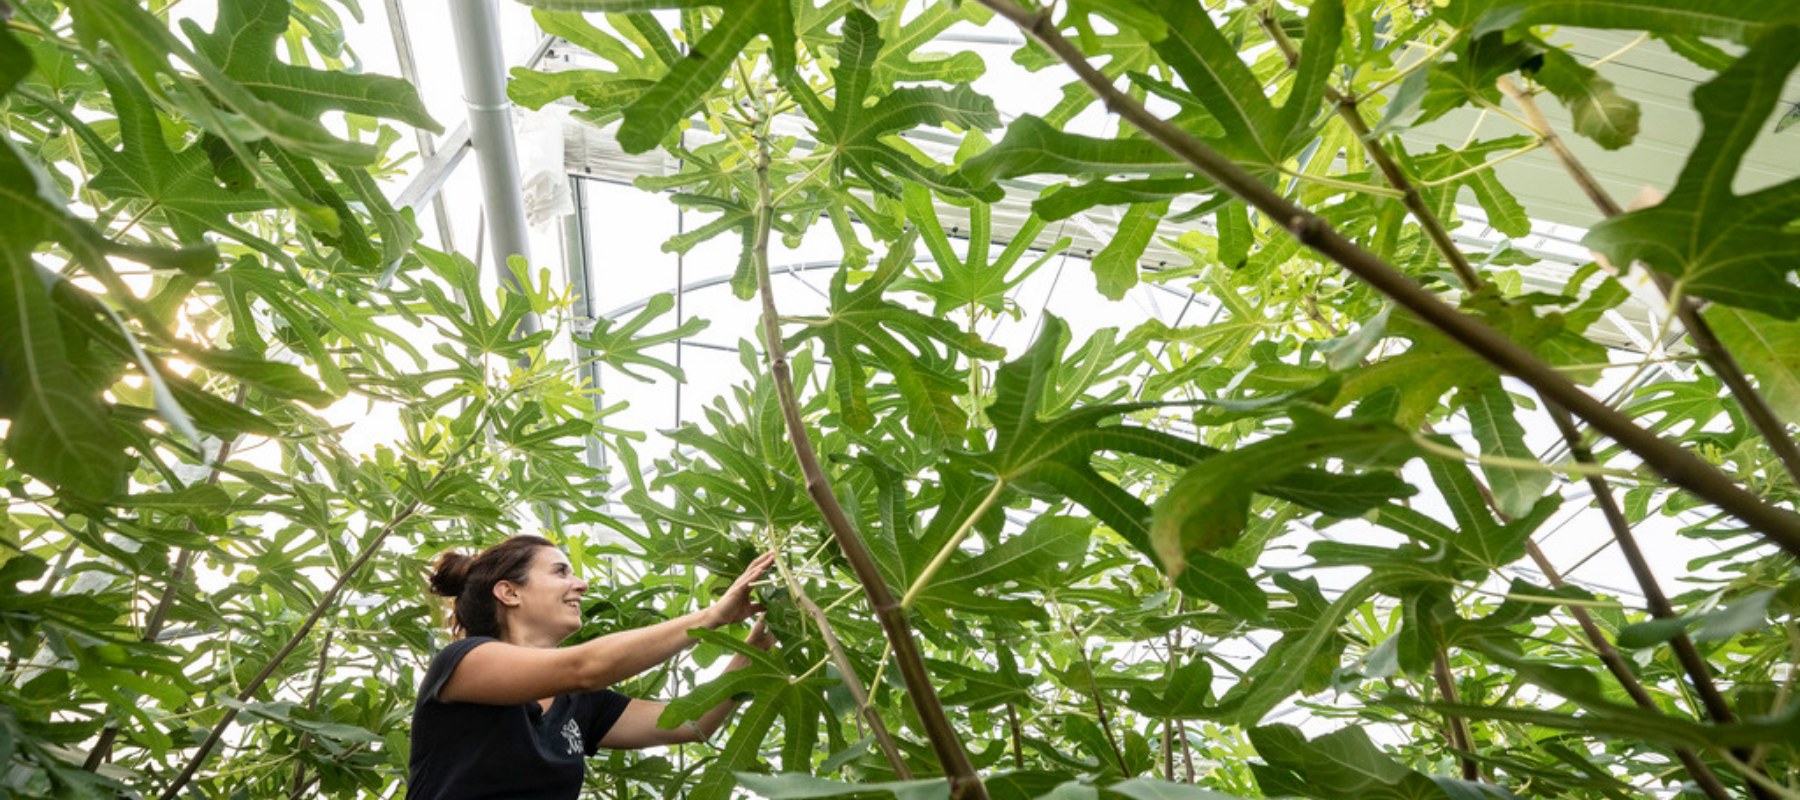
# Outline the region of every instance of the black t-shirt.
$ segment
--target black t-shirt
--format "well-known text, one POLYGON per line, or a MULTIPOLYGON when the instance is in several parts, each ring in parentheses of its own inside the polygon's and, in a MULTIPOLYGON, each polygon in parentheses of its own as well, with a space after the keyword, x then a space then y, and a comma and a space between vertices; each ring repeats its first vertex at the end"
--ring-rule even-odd
POLYGON ((493 705, 440 701, 437 695, 464 656, 476 647, 496 640, 489 637, 469 637, 450 644, 433 659, 421 683, 414 711, 407 800, 478 800, 482 798, 507 798, 515 800, 572 800, 579 795, 585 771, 584 756, 595 754, 600 740, 624 712, 630 698, 609 690, 556 697, 547 713, 536 701, 513 705, 493 705))

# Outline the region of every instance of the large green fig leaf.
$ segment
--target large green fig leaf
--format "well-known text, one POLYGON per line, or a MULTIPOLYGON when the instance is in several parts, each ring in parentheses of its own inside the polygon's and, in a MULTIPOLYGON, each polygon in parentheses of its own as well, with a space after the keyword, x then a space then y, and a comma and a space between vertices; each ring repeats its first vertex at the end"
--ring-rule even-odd
POLYGON ((600 29, 579 13, 538 9, 532 14, 540 28, 613 64, 613 71, 585 69, 543 72, 520 67, 513 67, 507 89, 509 99, 535 110, 556 99, 573 95, 585 108, 575 115, 594 125, 604 125, 618 118, 625 107, 641 97, 681 56, 672 37, 648 11, 608 16, 617 34, 600 29))
POLYGON ((1088 547, 1093 520, 1055 515, 1042 515, 1033 520, 1024 531, 979 554, 955 558, 947 564, 942 576, 934 581, 918 596, 933 606, 1023 618, 1045 618, 1040 600, 1005 598, 1006 587, 1015 586, 1043 589, 1052 588, 1064 565, 1080 565, 1088 547))
POLYGON ((1516 409, 1511 397, 1497 378, 1459 390, 1457 401, 1464 407, 1483 455, 1524 462, 1526 466, 1516 466, 1482 463, 1481 468, 1494 495, 1497 509, 1511 518, 1527 515, 1554 478, 1546 467, 1535 466, 1537 458, 1525 441, 1525 431, 1516 416, 1516 409))
MULTIPOLYGON (((260 249, 274 247, 242 230, 231 220, 229 215, 272 208, 275 200, 259 189, 226 190, 216 179, 211 162, 201 145, 195 144, 176 151, 169 146, 165 127, 149 96, 140 83, 105 64, 98 67, 117 116, 121 147, 116 151, 96 139, 90 143, 100 159, 100 167, 88 187, 115 199, 141 199, 148 202, 146 213, 168 225, 182 242, 199 242, 207 232, 220 232, 246 243, 258 242, 260 249)), ((87 132, 86 125, 71 130, 87 132)))
MULTIPOLYGON (((1080 43, 1084 53, 1092 59, 1106 59, 1097 69, 1111 82, 1132 73, 1143 74, 1158 64, 1152 41, 1166 35, 1166 25, 1160 30, 1146 36, 1137 25, 1121 24, 1113 32, 1099 33, 1087 27, 1077 3, 1068 3, 1064 19, 1057 23, 1060 29, 1076 27, 1080 33, 1080 43)), ((1052 126, 1060 129, 1097 100, 1084 82, 1077 80, 1063 86, 1059 102, 1041 117, 1052 126)), ((1062 66, 1062 60, 1029 38, 1024 47, 1014 52, 1012 59, 1032 72, 1062 66)))
MULTIPOLYGON (((85 47, 99 53, 102 42, 119 52, 143 81, 154 84, 160 74, 186 81, 168 61, 175 55, 194 69, 199 86, 214 95, 212 99, 193 97, 193 87, 182 84, 174 97, 213 133, 241 144, 257 137, 241 135, 245 128, 224 122, 211 104, 214 99, 241 117, 258 135, 293 153, 347 166, 367 166, 378 160, 379 152, 371 145, 346 141, 332 134, 317 120, 256 96, 249 87, 233 79, 204 53, 191 49, 170 32, 164 22, 139 4, 99 0, 72 0, 69 4, 75 32, 85 47)), ((272 51, 262 57, 273 58, 272 51)))
POLYGON ((1435 12, 1441 19, 1455 26, 1491 29, 1540 25, 1560 25, 1606 29, 1642 30, 1684 36, 1730 39, 1748 44, 1766 31, 1779 25, 1800 23, 1800 8, 1785 0, 1739 0, 1735 2, 1716 2, 1712 0, 1636 0, 1627 3, 1616 0, 1453 0, 1435 12))
POLYGON ((895 198, 901 196, 901 187, 893 178, 924 186, 953 197, 975 197, 991 203, 1005 196, 999 186, 975 186, 961 173, 940 171, 922 165, 886 139, 890 136, 916 127, 950 125, 963 129, 992 129, 1000 125, 992 100, 961 84, 949 90, 932 87, 903 87, 878 95, 877 70, 884 48, 877 21, 862 10, 854 10, 845 18, 843 38, 838 47, 838 63, 833 72, 836 93, 829 109, 811 88, 801 81, 791 81, 787 86, 816 128, 820 144, 828 146, 835 175, 849 170, 873 188, 895 198))
POLYGON ((880 37, 890 45, 882 51, 873 68, 873 80, 882 87, 901 82, 936 81, 953 85, 969 83, 985 73, 986 65, 980 53, 967 50, 950 53, 917 53, 917 49, 960 23, 985 24, 993 13, 978 3, 932 3, 915 13, 888 13, 880 19, 880 37))
POLYGON ((949 350, 975 358, 998 359, 1004 351, 974 334, 962 331, 951 321, 922 314, 883 297, 913 259, 918 230, 910 229, 891 249, 874 274, 853 290, 847 287, 848 272, 840 269, 832 280, 829 316, 795 318, 804 328, 786 339, 789 349, 817 337, 832 365, 832 384, 844 422, 854 430, 867 430, 876 420, 869 403, 868 376, 864 369, 871 367, 891 374, 907 408, 908 427, 917 435, 945 443, 961 433, 968 418, 954 398, 968 389, 949 350))
POLYGON ((766 737, 779 719, 790 729, 815 730, 819 718, 833 713, 825 701, 823 690, 828 681, 824 676, 796 677, 778 653, 766 653, 720 631, 690 631, 693 637, 730 650, 749 662, 746 667, 726 672, 717 679, 697 687, 670 703, 656 724, 671 729, 744 692, 752 695, 747 708, 738 711, 731 735, 688 792, 695 800, 727 800, 737 785, 736 773, 758 764, 766 737))
MULTIPOLYGON (((1102 475, 1093 463, 1097 454, 1107 452, 1136 456, 1185 467, 1215 456, 1219 451, 1164 432, 1140 427, 1104 423, 1126 413, 1156 407, 1158 402, 1080 406, 1052 417, 1043 417, 1046 398, 1067 379, 1061 374, 1072 367, 1061 358, 1068 336, 1067 324, 1051 315, 1033 348, 1020 359, 1001 366, 996 377, 995 399, 986 411, 996 430, 991 451, 952 454, 951 469, 944 474, 945 496, 925 538, 933 541, 965 520, 999 481, 1003 495, 1015 491, 1049 499, 1066 498, 1082 506, 1147 558, 1159 560, 1150 532, 1151 508, 1138 497, 1102 475)), ((1261 492, 1346 517, 1405 493, 1405 484, 1386 480, 1373 492, 1362 476, 1341 476, 1310 469, 1297 469, 1268 481, 1261 492)), ((1259 618, 1266 610, 1267 598, 1242 566, 1205 552, 1196 552, 1175 578, 1175 586, 1243 618, 1259 618)))
POLYGON ((1007 293, 1071 243, 1065 236, 1021 270, 1014 271, 1047 224, 1036 213, 1027 217, 999 256, 993 256, 991 239, 993 207, 988 203, 973 201, 969 207, 970 220, 966 256, 958 256, 938 217, 930 191, 923 186, 909 183, 904 191, 907 218, 916 225, 936 264, 939 275, 935 280, 905 278, 895 284, 896 288, 920 291, 933 299, 934 315, 942 317, 952 310, 979 307, 997 316, 1004 311, 1007 293))
POLYGON ((1509 790, 1488 784, 1430 776, 1409 768, 1377 748, 1363 728, 1351 726, 1308 741, 1299 729, 1289 725, 1274 725, 1252 729, 1248 736, 1265 763, 1251 765, 1258 785, 1267 796, 1329 797, 1350 800, 1390 800, 1397 797, 1412 800, 1517 800, 1509 790))
POLYGON ((1341 0, 1312 3, 1309 10, 1303 47, 1295 72, 1294 84, 1284 104, 1278 108, 1264 95, 1261 83, 1241 59, 1237 49, 1213 23, 1210 14, 1200 13, 1181 0, 1154 0, 1148 4, 1167 22, 1167 36, 1154 43, 1157 53, 1181 77, 1189 91, 1223 129, 1224 137, 1209 143, 1237 160, 1270 166, 1281 165, 1312 141, 1327 78, 1336 60, 1344 28, 1344 9, 1341 0))
POLYGON ((1441 219, 1453 219, 1459 191, 1465 187, 1471 191, 1496 230, 1510 237, 1523 237, 1531 233, 1530 220, 1523 206, 1486 165, 1493 156, 1528 146, 1531 140, 1526 136, 1480 141, 1457 151, 1441 144, 1433 152, 1404 158, 1412 174, 1431 185, 1422 191, 1425 200, 1441 219))
POLYGON ((6 451, 22 470, 49 483, 92 498, 107 498, 123 488, 129 463, 123 443, 113 429, 108 405, 100 394, 106 387, 84 377, 78 353, 68 346, 50 288, 58 275, 41 271, 31 255, 39 242, 70 236, 69 226, 86 224, 69 218, 43 175, 8 141, 0 144, 0 197, 9 209, 0 219, 0 409, 11 422, 6 437, 6 451))
POLYGON ((1756 379, 1759 392, 1783 422, 1800 425, 1800 321, 1780 320, 1752 311, 1715 304, 1703 313, 1721 342, 1749 375, 1756 379))
MULTIPOLYGON (((1409 315, 1395 314, 1388 325, 1388 335, 1409 339, 1413 344, 1405 351, 1349 372, 1334 403, 1340 406, 1390 390, 1397 392, 1394 422, 1405 429, 1417 428, 1438 406, 1440 399, 1453 388, 1477 384, 1497 374, 1487 363, 1409 315)), ((1573 319, 1553 310, 1540 316, 1532 306, 1546 298, 1503 299, 1486 291, 1465 300, 1464 307, 1552 364, 1592 364, 1606 361, 1605 349, 1578 334, 1588 318, 1573 319)), ((1572 376, 1585 383, 1593 379, 1579 374, 1572 376)))
MULTIPOLYGON (((681 188, 669 198, 681 208, 717 215, 672 237, 662 244, 663 252, 686 253, 701 244, 726 233, 736 233, 740 241, 739 257, 730 285, 734 294, 742 300, 752 297, 757 287, 752 255, 756 226, 756 187, 751 172, 731 165, 738 163, 734 145, 728 141, 692 149, 674 148, 682 159, 683 171, 675 176, 639 176, 633 184, 649 192, 681 188)), ((803 235, 814 216, 828 201, 816 192, 807 192, 781 202, 771 220, 771 229, 795 242, 803 235)), ((772 185, 782 185, 799 177, 804 167, 790 159, 773 159, 768 172, 772 185)), ((775 142, 780 148, 791 147, 792 139, 775 142)))
POLYGON ((1357 466, 1378 469, 1393 469, 1418 454, 1410 433, 1388 423, 1334 419, 1300 405, 1289 412, 1295 424, 1289 432, 1202 460, 1175 482, 1157 504, 1149 532, 1151 543, 1166 571, 1177 577, 1185 570, 1192 553, 1217 551, 1231 545, 1246 527, 1252 493, 1265 492, 1278 481, 1290 479, 1304 467, 1332 458, 1357 466))
POLYGON ((793 72, 797 47, 794 0, 524 0, 529 6, 556 11, 605 12, 639 12, 659 8, 721 7, 722 16, 691 48, 685 56, 673 61, 668 71, 623 108, 624 120, 616 136, 626 153, 643 153, 663 142, 723 79, 740 54, 760 35, 768 37, 776 72, 782 76, 793 72))
MULTIPOLYGON (((1272 175, 1304 150, 1316 144, 1321 102, 1343 36, 1344 10, 1340 0, 1313 3, 1307 18, 1305 42, 1286 101, 1277 108, 1264 93, 1262 84, 1207 13, 1199 13, 1179 0, 1147 0, 1146 5, 1155 20, 1153 50, 1185 82, 1186 92, 1147 77, 1137 80, 1197 111, 1220 133, 1199 136, 1206 144, 1261 175, 1272 175)), ((1108 140, 1067 133, 1049 121, 1025 115, 1011 124, 999 144, 965 163, 963 170, 975 184, 1032 174, 1057 174, 1091 178, 1092 182, 1040 198, 1033 208, 1047 218, 1060 218, 1101 202, 1133 202, 1119 225, 1119 236, 1094 262, 1099 289, 1107 297, 1117 299, 1138 282, 1138 261, 1167 211, 1168 198, 1202 192, 1213 188, 1184 162, 1148 140, 1133 138, 1108 140), (1123 174, 1136 180, 1116 181, 1123 174)), ((1071 13, 1066 20, 1083 19, 1071 13)))
POLYGON ((395 120, 441 134, 442 128, 427 112, 415 86, 399 78, 334 70, 320 70, 284 63, 276 54, 276 44, 290 28, 290 0, 236 0, 221 5, 212 33, 203 30, 191 20, 183 20, 182 29, 202 55, 261 100, 312 120, 330 110, 395 120))
POLYGON ((1800 317, 1800 288, 1791 281, 1800 262, 1800 234, 1791 229, 1800 212, 1800 179, 1793 179, 1742 196, 1732 189, 1746 152, 1774 112, 1786 80, 1800 62, 1800 27, 1788 26, 1773 30, 1721 75, 1696 90, 1693 98, 1705 128, 1673 190, 1656 206, 1602 221, 1583 241, 1621 266, 1638 260, 1676 279, 1677 288, 1682 292, 1785 319, 1800 317))
POLYGON ((1032 115, 1023 115, 1009 124, 1002 140, 989 149, 965 162, 961 169, 971 182, 980 185, 1003 179, 1042 174, 1089 177, 1128 175, 1164 176, 1190 174, 1192 169, 1190 165, 1153 142, 1141 139, 1107 139, 1064 132, 1049 121, 1032 115))
POLYGON ((690 318, 669 331, 641 336, 636 335, 652 322, 674 309, 675 303, 672 294, 664 293, 652 297, 641 312, 628 321, 598 320, 593 331, 585 336, 576 335, 575 341, 593 353, 598 360, 639 381, 648 382, 652 380, 631 371, 633 365, 658 370, 681 382, 687 381, 681 368, 649 355, 645 351, 654 347, 692 336, 707 328, 710 321, 697 317, 690 318))

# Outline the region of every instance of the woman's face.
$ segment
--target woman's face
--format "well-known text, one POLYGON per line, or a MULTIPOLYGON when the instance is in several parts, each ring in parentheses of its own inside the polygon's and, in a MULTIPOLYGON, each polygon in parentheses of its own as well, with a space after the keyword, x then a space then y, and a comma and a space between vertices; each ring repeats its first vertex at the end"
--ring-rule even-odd
POLYGON ((513 587, 519 602, 509 613, 508 628, 532 638, 541 638, 552 644, 559 643, 582 626, 580 601, 589 584, 576 575, 568 558, 556 547, 540 547, 535 554, 526 583, 513 587))

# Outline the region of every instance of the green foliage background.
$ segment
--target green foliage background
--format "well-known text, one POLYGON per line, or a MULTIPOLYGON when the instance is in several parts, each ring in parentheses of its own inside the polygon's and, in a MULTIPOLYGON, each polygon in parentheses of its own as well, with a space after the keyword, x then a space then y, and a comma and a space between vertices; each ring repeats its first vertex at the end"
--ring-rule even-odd
MULTIPOLYGON (((713 218, 666 249, 735 235, 744 246, 733 289, 751 298, 768 235, 838 238, 844 254, 825 316, 781 319, 802 417, 852 525, 909 619, 954 732, 994 799, 1629 797, 1685 793, 1793 797, 1800 788, 1795 559, 1737 519, 1642 467, 1631 449, 1595 442, 1627 524, 1698 507, 1708 519, 1681 532, 1722 546, 1681 569, 1726 577, 1649 611, 1577 588, 1503 580, 1579 478, 1600 468, 1538 463, 1520 424, 1537 405, 1461 342, 1392 304, 1132 126, 1103 139, 1065 129, 1097 100, 1081 83, 1009 124, 969 83, 988 68, 977 54, 919 52, 937 33, 1010 4, 858 0, 530 0, 541 27, 609 63, 612 69, 513 75, 512 98, 531 108, 569 97, 632 152, 663 149, 685 167, 638 184, 713 218), (1145 279, 1191 288, 1222 304, 1211 322, 1073 336, 1052 316, 1029 349, 1009 354, 975 334, 979 321, 1024 314, 1007 293, 1068 243, 1039 241, 1048 224, 1095 207, 1121 207, 1120 235, 1092 259, 1095 292, 1114 300, 1145 279), (1164 221, 1212 215, 1218 233, 1171 239, 1192 264, 1146 274, 1136 266, 1164 221), (1016 238, 988 245, 1006 180, 1051 179, 1016 238), (1280 537, 1351 519, 1385 528, 1391 547, 1312 540, 1299 567, 1280 537), (921 127, 962 138, 953 161, 939 163, 897 135, 921 127), (1293 702, 1338 727, 1303 731, 1270 716, 1293 702), (1429 432, 1447 420, 1470 425, 1478 453, 1429 432), (803 120, 812 144, 768 132, 779 114, 803 120), (968 243, 945 234, 946 203, 967 209, 968 243), (1217 648, 1252 641, 1263 655, 1245 664, 1217 648), (1340 593, 1321 590, 1325 575, 1356 576, 1340 593)), ((525 293, 484 292, 474 263, 422 246, 413 220, 388 202, 404 130, 442 131, 405 81, 350 71, 341 32, 355 1, 232 0, 207 31, 168 0, 3 0, 0 18, 0 418, 9 421, 0 458, 0 797, 391 795, 405 776, 411 689, 442 636, 421 575, 437 551, 547 530, 591 578, 585 637, 687 610, 761 547, 785 553, 770 605, 783 645, 766 655, 715 633, 687 659, 624 687, 641 696, 676 696, 671 724, 740 691, 754 697, 717 744, 658 754, 611 753, 591 765, 593 796, 723 800, 739 787, 771 800, 877 795, 919 800, 949 791, 932 740, 852 571, 809 497, 762 346, 744 344, 742 385, 670 437, 676 455, 644 464, 565 358, 573 304, 518 264, 525 293), (392 416, 398 436, 365 452, 323 413, 348 406, 392 416), (587 437, 601 437, 620 463, 630 527, 602 502, 609 483, 583 460, 587 437), (884 758, 838 664, 848 662, 898 753, 884 758), (697 687, 702 667, 736 649, 754 665, 697 687), (602 546, 582 535, 599 525, 629 542, 602 546), (527 314, 544 320, 539 334, 513 336, 527 314)), ((1580 269, 1559 293, 1521 292, 1503 252, 1461 277, 1427 230, 1472 196, 1503 234, 1528 233, 1529 215, 1490 165, 1544 138, 1527 123, 1454 148, 1408 154, 1396 136, 1465 105, 1509 114, 1496 79, 1536 88, 1570 109, 1575 134, 1609 149, 1632 148, 1640 111, 1601 74, 1546 41, 1556 25, 1642 31, 1715 75, 1692 99, 1705 132, 1665 202, 1600 223, 1586 241, 1614 264, 1642 263, 1693 299, 1772 407, 1784 437, 1800 419, 1800 177, 1738 196, 1732 182, 1800 60, 1800 10, 1784 0, 1068 1, 1040 13, 1131 99, 1177 108, 1169 121, 1416 281, 1586 386, 1608 354, 1585 331, 1629 293, 1599 267, 1580 269), (1418 205, 1373 155, 1384 141, 1418 205)), ((1796 481, 1709 365, 1680 363, 1681 375, 1609 401, 1770 504, 1793 508, 1796 481)), ((579 340, 602 364, 683 376, 645 349, 699 331, 698 321, 668 330, 666 297, 579 340)), ((1034 71, 1061 61, 1035 40, 1012 57, 1034 71)))

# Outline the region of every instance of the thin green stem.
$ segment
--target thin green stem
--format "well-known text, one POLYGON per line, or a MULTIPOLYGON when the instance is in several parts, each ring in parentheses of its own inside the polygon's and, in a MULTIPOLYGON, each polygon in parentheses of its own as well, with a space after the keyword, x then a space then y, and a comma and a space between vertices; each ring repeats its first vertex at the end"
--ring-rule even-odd
POLYGON ((1583 477, 1596 475, 1628 478, 1641 481, 1655 481, 1653 477, 1629 470, 1605 467, 1596 464, 1568 463, 1549 465, 1536 459, 1472 454, 1457 448, 1442 444, 1421 433, 1411 435, 1414 445, 1432 454, 1461 461, 1473 461, 1483 465, 1523 471, 1544 472, 1583 477))
MULTIPOLYGON (((872 736, 899 780, 911 780, 911 772, 878 710, 871 706, 870 697, 825 611, 811 598, 784 558, 776 558, 779 573, 796 605, 813 620, 825 645, 830 658, 837 666, 845 687, 856 704, 858 716, 869 725, 872 736)), ((844 597, 854 597, 854 593, 847 593, 844 597)))
POLYGON ((1492 160, 1442 178, 1421 181, 1416 184, 1422 187, 1432 187, 1450 184, 1476 174, 1492 169, 1500 164, 1527 154, 1536 150, 1543 146, 1544 142, 1540 139, 1526 146, 1513 151, 1492 160))
POLYGON ((1416 61, 1399 70, 1392 75, 1368 88, 1354 98, 1358 100, 1376 95, 1387 88, 1400 82, 1415 72, 1428 66, 1460 39, 1462 31, 1457 29, 1444 41, 1427 52, 1416 61))
POLYGON ((934 576, 948 561, 971 532, 979 519, 985 516, 1002 494, 1007 484, 1003 481, 997 480, 994 486, 977 507, 961 524, 932 560, 921 572, 903 596, 900 604, 902 608, 909 608, 934 576))
POLYGON ((1342 180, 1300 172, 1277 164, 1274 169, 1281 174, 1303 182, 1359 193, 1395 199, 1403 198, 1404 192, 1377 185, 1342 180))
POLYGON ((1588 64, 1589 68, 1597 68, 1613 61, 1645 43, 1651 38, 1651 34, 1647 31, 1640 34, 1630 42, 1614 51, 1588 64))
POLYGON ((1757 787, 1784 800, 1800 800, 1800 792, 1776 782, 1756 767, 1744 761, 1725 748, 1714 748, 1714 754, 1757 787))
POLYGON ((815 166, 806 173, 796 182, 774 197, 771 203, 778 208, 788 198, 807 186, 808 182, 822 170, 826 168, 833 162, 833 158, 824 158, 815 166))

